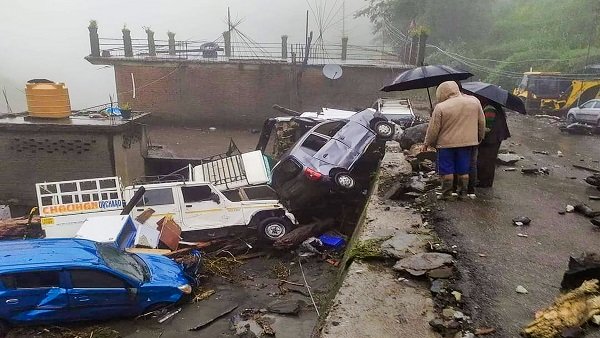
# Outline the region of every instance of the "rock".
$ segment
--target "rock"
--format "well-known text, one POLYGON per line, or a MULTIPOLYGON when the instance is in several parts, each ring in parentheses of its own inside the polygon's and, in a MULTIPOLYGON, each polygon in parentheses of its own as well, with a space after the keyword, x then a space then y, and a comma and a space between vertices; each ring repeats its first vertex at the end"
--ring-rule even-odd
POLYGON ((510 168, 505 168, 504 171, 508 172, 512 172, 517 170, 517 168, 513 167, 508 167, 510 168))
POLYGON ((428 277, 433 278, 445 279, 450 278, 454 274, 454 270, 452 266, 446 266, 428 271, 427 274, 428 277))
POLYGON ((429 324, 435 332, 442 333, 447 329, 443 320, 439 318, 437 318, 430 321, 429 320, 429 324))
POLYGON ((583 204, 578 204, 574 207, 574 211, 585 216, 590 218, 600 216, 600 212, 596 211, 595 211, 590 207, 588 205, 581 203, 583 204))
POLYGON ((568 270, 564 273, 561 285, 561 290, 571 290, 580 287, 583 282, 587 280, 596 279, 600 279, 600 254, 594 253, 584 253, 578 257, 569 257, 568 270))
POLYGON ((503 154, 498 154, 497 158, 497 162, 500 164, 505 165, 512 165, 520 160, 521 160, 521 156, 514 154, 510 154, 507 153, 503 154))
POLYGON ((267 310, 272 313, 283 314, 287 314, 298 315, 299 311, 307 304, 301 300, 277 300, 267 305, 267 310))
POLYGON ((458 311, 454 312, 453 318, 460 321, 461 319, 462 321, 465 317, 464 313, 460 312, 461 311, 458 311))
POLYGON ((574 338, 583 337, 584 332, 582 328, 578 327, 571 327, 573 328, 568 328, 562 331, 561 334, 561 338, 574 338))
POLYGON ((561 215, 565 215, 566 213, 566 211, 558 211, 558 214, 561 215))
POLYGON ((600 200, 600 196, 592 195, 591 195, 587 197, 591 200, 600 200))
POLYGON ((591 320, 591 322, 595 325, 600 326, 600 315, 594 315, 591 320))
POLYGON ((532 220, 527 217, 523 216, 519 216, 512 219, 513 224, 517 226, 526 226, 530 224, 532 220))
POLYGON ((593 186, 597 186, 596 187, 600 186, 600 174, 596 173, 595 175, 589 176, 584 179, 585 182, 593 186))
POLYGON ((575 209, 574 206, 570 205, 567 205, 565 209, 566 212, 569 213, 574 212, 575 209))
POLYGON ((457 291, 454 291, 450 293, 454 296, 454 297, 456 301, 460 303, 462 299, 462 295, 461 293, 457 291))
POLYGON ((401 137, 399 142, 402 149, 410 149, 413 144, 419 143, 423 143, 425 138, 426 133, 428 126, 428 122, 423 124, 418 125, 405 129, 401 137))
POLYGON ((447 287, 448 287, 448 281, 445 279, 434 279, 431 284, 430 290, 433 294, 437 294, 443 292, 445 292, 447 287))
POLYGON ((557 157, 563 157, 564 156, 562 152, 561 151, 557 151, 557 157))
POLYGON ((246 320, 239 315, 239 314, 232 317, 230 321, 230 329, 235 332, 236 336, 243 338, 257 338, 261 336, 263 330, 253 319, 246 320))
POLYGON ((549 155, 549 152, 547 151, 540 151, 534 150, 533 153, 536 154, 549 155))
POLYGON ((411 254, 411 249, 419 247, 422 245, 418 235, 414 234, 400 234, 402 235, 397 235, 385 241, 381 245, 381 249, 384 254, 394 258, 401 259, 406 257, 411 254))
POLYGON ((450 308, 446 308, 442 310, 442 316, 445 318, 449 319, 454 318, 454 316, 456 312, 454 309, 450 308))
POLYGON ((429 271, 448 265, 453 265, 453 258, 450 254, 430 252, 431 253, 420 253, 400 260, 394 265, 393 269, 399 271, 406 271, 416 276, 422 275, 429 271))
POLYGON ((462 338, 475 338, 475 334, 474 334, 470 332, 467 332, 463 334, 462 338))
POLYGON ((595 217, 590 220, 590 221, 593 225, 598 226, 600 227, 600 217, 595 217))
POLYGON ((520 294, 528 294, 528 292, 523 286, 519 285, 520 286, 517 286, 515 291, 520 294))

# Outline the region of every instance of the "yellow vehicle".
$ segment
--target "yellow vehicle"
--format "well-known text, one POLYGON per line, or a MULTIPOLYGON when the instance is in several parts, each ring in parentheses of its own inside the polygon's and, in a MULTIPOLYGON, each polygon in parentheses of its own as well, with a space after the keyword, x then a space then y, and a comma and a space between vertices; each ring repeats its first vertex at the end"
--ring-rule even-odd
POLYGON ((558 72, 526 72, 515 88, 513 94, 519 97, 524 102, 528 112, 561 113, 571 108, 596 97, 600 89, 600 75, 595 76, 582 74, 581 78, 576 79, 572 77, 567 77, 558 72))

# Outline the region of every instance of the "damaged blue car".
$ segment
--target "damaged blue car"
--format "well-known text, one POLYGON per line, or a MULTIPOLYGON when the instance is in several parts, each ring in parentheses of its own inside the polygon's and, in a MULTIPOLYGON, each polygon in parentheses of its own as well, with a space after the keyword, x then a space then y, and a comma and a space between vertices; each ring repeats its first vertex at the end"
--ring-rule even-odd
POLYGON ((7 332, 9 326, 18 325, 45 324, 89 320, 99 320, 117 317, 134 316, 177 302, 186 294, 190 294, 192 289, 180 266, 175 262, 165 257, 156 255, 130 254, 119 250, 112 246, 81 239, 43 239, 39 240, 24 240, 0 242, 0 337, 7 332))

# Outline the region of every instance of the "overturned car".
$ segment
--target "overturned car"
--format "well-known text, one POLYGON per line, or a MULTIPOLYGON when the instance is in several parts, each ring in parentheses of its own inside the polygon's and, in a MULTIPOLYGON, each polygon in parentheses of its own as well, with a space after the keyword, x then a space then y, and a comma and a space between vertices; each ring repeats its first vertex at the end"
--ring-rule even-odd
POLYGON ((279 195, 282 202, 291 210, 296 211, 310 209, 325 205, 323 198, 327 198, 327 202, 335 200, 327 197, 340 197, 351 191, 362 191, 367 188, 368 183, 363 182, 363 178, 369 174, 356 175, 359 168, 358 162, 369 162, 377 164, 377 160, 371 159, 366 156, 371 145, 381 146, 395 135, 395 125, 387 120, 383 115, 371 109, 366 109, 347 118, 322 122, 313 127, 300 138, 291 149, 286 152, 272 170, 272 185, 279 195))

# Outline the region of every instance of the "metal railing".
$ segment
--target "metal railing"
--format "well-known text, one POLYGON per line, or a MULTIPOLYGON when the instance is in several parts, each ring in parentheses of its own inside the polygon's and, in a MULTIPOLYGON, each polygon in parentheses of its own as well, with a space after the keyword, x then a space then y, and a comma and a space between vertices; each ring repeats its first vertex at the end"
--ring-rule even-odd
MULTIPOLYGON (((224 42, 206 41, 175 41, 173 50, 169 51, 169 40, 155 40, 155 55, 150 55, 147 39, 131 39, 133 55, 131 58, 138 59, 193 60, 207 62, 254 61, 264 63, 289 63, 293 62, 302 63, 305 58, 306 44, 286 44, 286 49, 284 53, 281 43, 250 43, 231 41, 230 46, 230 56, 226 55, 226 47, 224 42)), ((356 64, 371 64, 392 63, 397 64, 401 63, 400 58, 401 53, 390 46, 374 46, 348 45, 345 51, 342 44, 321 44, 311 44, 307 62, 311 64, 347 63, 356 64)), ((126 57, 123 39, 105 38, 99 38, 101 57, 126 57)))

